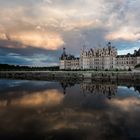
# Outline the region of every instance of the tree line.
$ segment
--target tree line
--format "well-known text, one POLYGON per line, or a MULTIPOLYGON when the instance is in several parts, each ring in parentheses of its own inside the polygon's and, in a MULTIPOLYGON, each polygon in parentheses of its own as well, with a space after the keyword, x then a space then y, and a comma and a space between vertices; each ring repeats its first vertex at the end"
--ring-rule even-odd
POLYGON ((59 70, 59 66, 55 66, 45 67, 38 67, 26 66, 14 65, 4 64, 0 64, 0 71, 48 71, 48 70, 50 71, 54 71, 59 70))

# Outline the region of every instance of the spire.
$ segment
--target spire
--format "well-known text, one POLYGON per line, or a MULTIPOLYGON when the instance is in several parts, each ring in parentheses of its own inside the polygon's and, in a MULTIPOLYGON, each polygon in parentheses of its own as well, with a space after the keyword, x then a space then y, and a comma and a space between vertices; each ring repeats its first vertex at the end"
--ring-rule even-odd
POLYGON ((67 54, 66 53, 65 50, 66 50, 65 46, 63 49, 63 55, 67 54))
POLYGON ((67 56, 65 50, 66 50, 64 46, 63 51, 63 52, 61 56, 61 60, 67 59, 66 58, 67 56))
POLYGON ((85 51, 86 47, 85 42, 83 46, 83 51, 85 51))
POLYGON ((108 42, 107 47, 108 45, 109 53, 110 55, 111 53, 111 42, 108 42))
POLYGON ((110 47, 111 47, 111 42, 108 42, 107 46, 110 47))

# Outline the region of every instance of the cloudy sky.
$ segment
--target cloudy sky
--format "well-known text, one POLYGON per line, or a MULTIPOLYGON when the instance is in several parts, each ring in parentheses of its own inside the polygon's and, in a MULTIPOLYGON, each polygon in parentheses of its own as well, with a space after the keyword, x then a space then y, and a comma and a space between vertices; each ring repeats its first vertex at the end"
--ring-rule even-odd
POLYGON ((80 50, 85 43, 87 48, 98 47, 104 47, 110 40, 114 46, 118 49, 119 54, 133 53, 133 50, 140 48, 140 0, 0 0, 0 63, 17 64, 21 65, 42 66, 57 65, 59 61, 59 55, 61 54, 63 46, 66 46, 67 51, 78 56, 80 50))

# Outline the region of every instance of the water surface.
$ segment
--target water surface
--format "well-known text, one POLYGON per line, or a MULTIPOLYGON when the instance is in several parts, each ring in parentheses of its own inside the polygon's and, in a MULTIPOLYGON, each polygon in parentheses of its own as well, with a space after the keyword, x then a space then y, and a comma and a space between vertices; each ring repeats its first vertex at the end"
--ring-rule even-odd
POLYGON ((116 140, 123 139, 121 140, 130 139, 135 140, 140 139, 140 85, 131 83, 132 84, 120 83, 119 84, 113 83, 103 83, 88 81, 79 82, 79 83, 64 81, 59 82, 39 81, 17 80, 0 80, 0 139, 14 139, 23 140, 27 139, 58 140, 95 140, 93 139, 102 140, 114 139, 116 140))

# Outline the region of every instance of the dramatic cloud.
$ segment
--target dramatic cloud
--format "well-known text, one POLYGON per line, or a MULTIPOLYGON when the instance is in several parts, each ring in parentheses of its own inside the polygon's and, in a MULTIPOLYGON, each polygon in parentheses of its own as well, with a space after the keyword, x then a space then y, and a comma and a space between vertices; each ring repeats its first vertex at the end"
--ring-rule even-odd
POLYGON ((9 0, 0 0, 0 6, 1 10, 0 15, 1 18, 0 23, 0 46, 7 48, 26 48, 33 47, 35 52, 37 49, 52 50, 58 50, 65 45, 68 50, 72 53, 78 55, 80 50, 85 43, 88 48, 95 47, 104 46, 107 41, 112 41, 119 51, 132 48, 139 48, 140 44, 140 26, 139 28, 140 19, 139 18, 140 12, 139 8, 140 2, 139 0, 116 0, 118 1, 110 0, 100 0, 96 1, 90 0, 72 0, 70 1, 62 0, 13 0, 14 1, 9 0), (9 42, 18 42, 19 44, 15 44, 6 43, 9 45, 3 45, 3 40, 9 42))
MULTIPOLYGON (((20 46, 23 47, 27 47, 29 45, 36 47, 40 47, 46 49, 55 50, 59 48, 60 46, 64 44, 63 40, 58 34, 54 33, 35 32, 31 31, 33 32, 28 32, 28 31, 26 32, 22 32, 12 33, 9 35, 8 36, 7 40, 8 38, 8 40, 17 41, 22 43, 25 44, 20 46)), ((1 36, 2 38, 0 39, 5 39, 7 36, 3 34, 1 36)))
POLYGON ((138 28, 125 27, 124 29, 124 27, 119 30, 111 33, 106 36, 106 39, 111 40, 116 40, 120 39, 128 41, 136 41, 140 39, 140 32, 136 32, 139 31, 140 29, 138 30, 138 28))

